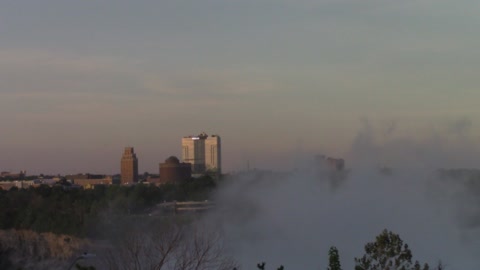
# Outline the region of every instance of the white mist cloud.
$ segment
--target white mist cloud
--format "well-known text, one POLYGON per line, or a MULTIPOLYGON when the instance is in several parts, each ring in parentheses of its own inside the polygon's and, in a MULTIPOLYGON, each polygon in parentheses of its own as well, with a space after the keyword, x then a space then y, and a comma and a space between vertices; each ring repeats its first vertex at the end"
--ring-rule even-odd
POLYGON ((353 269, 355 258, 364 254, 363 246, 374 239, 385 228, 399 234, 412 250, 414 259, 434 265, 440 260, 451 269, 478 269, 480 265, 477 259, 480 254, 480 203, 478 199, 480 189, 474 174, 455 179, 441 177, 437 170, 441 168, 476 167, 475 157, 480 155, 469 130, 473 123, 467 118, 460 118, 436 128, 452 132, 435 133, 433 129, 422 139, 400 136, 394 133, 401 129, 386 123, 387 137, 384 128, 379 128, 367 120, 363 120, 362 127, 353 141, 349 155, 346 159, 348 169, 346 178, 333 180, 324 174, 317 174, 312 162, 305 162, 300 170, 290 174, 263 173, 259 171, 236 175, 220 190, 216 199, 219 209, 207 217, 220 229, 224 230, 236 258, 247 268, 265 260, 269 267, 277 267, 282 264, 288 269, 324 269, 328 263, 328 248, 333 245, 339 248, 343 269, 353 269), (390 175, 379 170, 381 164, 393 168, 390 175))
MULTIPOLYGON (((332 181, 324 176, 320 177, 308 172, 301 172, 287 176, 275 175, 267 175, 263 178, 253 174, 230 179, 231 183, 220 192, 217 203, 222 210, 207 218, 217 221, 216 225, 224 230, 234 254, 247 269, 264 260, 269 267, 277 267, 282 264, 288 269, 316 269, 325 268, 328 263, 327 249, 334 244, 339 249, 343 269, 353 269, 353 258, 362 256, 364 252, 363 247, 368 242, 374 241, 376 235, 386 228, 399 234, 412 250, 414 258, 432 265, 441 260, 452 269, 477 269, 480 265, 477 259, 480 230, 461 228, 457 220, 455 200, 436 200, 431 196, 434 186, 441 186, 436 178, 432 180, 433 172, 425 170, 397 170, 393 176, 383 176, 372 170, 353 170, 341 185, 334 187, 332 181), (464 240, 466 236, 471 237, 468 242, 464 240)), ((480 205, 475 206, 478 213, 480 205)))

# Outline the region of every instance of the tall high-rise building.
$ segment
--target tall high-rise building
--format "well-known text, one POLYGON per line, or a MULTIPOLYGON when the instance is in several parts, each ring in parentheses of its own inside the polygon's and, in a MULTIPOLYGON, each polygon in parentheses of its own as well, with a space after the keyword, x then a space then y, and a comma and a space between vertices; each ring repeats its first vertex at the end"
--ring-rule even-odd
POLYGON ((204 133, 202 133, 196 136, 187 136, 182 138, 182 161, 188 163, 192 163, 192 173, 196 174, 209 173, 221 174, 221 140, 219 135, 213 135, 209 136, 204 133))
POLYGON ((129 183, 134 183, 138 181, 138 160, 135 153, 134 152, 134 148, 132 147, 126 147, 124 151, 123 155, 121 159, 121 182, 122 184, 129 183))
POLYGON ((205 166, 207 171, 210 171, 215 172, 220 174, 221 172, 221 141, 220 136, 216 135, 213 135, 205 139, 205 166))

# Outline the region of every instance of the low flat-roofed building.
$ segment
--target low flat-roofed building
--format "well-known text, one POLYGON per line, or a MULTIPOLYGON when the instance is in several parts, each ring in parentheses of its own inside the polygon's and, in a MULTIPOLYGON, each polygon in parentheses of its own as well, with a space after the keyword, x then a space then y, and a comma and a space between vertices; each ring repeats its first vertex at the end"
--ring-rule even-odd
POLYGON ((1 181, 0 184, 0 189, 4 190, 8 190, 12 188, 13 187, 18 187, 16 183, 13 181, 1 181))
POLYGON ((112 178, 110 177, 105 177, 107 178, 95 179, 75 179, 72 181, 72 185, 73 184, 81 186, 85 189, 89 189, 93 188, 97 185, 111 185, 112 183, 112 178))
POLYGON ((106 178, 106 176, 101 174, 92 174, 88 173, 84 174, 83 173, 81 174, 77 174, 67 175, 64 177, 68 180, 85 179, 102 179, 106 178))
POLYGON ((6 171, 4 171, 0 172, 0 177, 4 178, 15 179, 24 178, 26 174, 26 171, 23 171, 23 170, 18 173, 13 173, 6 171))

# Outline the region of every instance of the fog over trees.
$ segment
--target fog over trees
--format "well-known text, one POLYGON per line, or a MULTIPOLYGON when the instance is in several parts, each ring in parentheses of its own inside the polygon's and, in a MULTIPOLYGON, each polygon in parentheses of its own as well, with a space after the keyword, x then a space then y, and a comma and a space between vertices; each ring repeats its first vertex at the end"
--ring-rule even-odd
POLYGON ((355 259, 360 257, 365 244, 371 242, 384 228, 399 235, 412 251, 412 261, 420 261, 435 267, 440 259, 449 269, 480 269, 478 259, 480 252, 480 171, 460 168, 477 168, 480 152, 469 132, 469 126, 460 125, 455 121, 448 127, 438 127, 443 133, 434 132, 420 140, 396 136, 390 127, 388 132, 379 132, 379 128, 365 121, 364 126, 355 137, 346 157, 347 176, 338 178, 316 172, 310 157, 299 161, 299 167, 295 172, 283 174, 272 174, 255 171, 239 175, 220 190, 215 200, 224 209, 219 209, 207 218, 215 221, 224 230, 229 243, 233 243, 234 256, 243 265, 264 261, 271 265, 284 265, 286 269, 318 269, 328 266, 328 249, 334 245, 339 251, 342 269, 354 269, 355 259))
POLYGON ((265 261, 270 265, 284 265, 286 269, 296 269, 303 267, 311 269, 328 266, 328 249, 334 245, 339 251, 342 269, 353 269, 355 265, 354 258, 360 258, 365 244, 371 241, 386 228, 399 235, 412 251, 412 262, 418 260, 433 266, 440 260, 453 269, 477 269, 480 265, 477 259, 480 231, 478 226, 464 227, 465 220, 476 220, 480 215, 480 204, 469 205, 470 211, 459 212, 467 202, 463 199, 480 193, 460 184, 464 180, 459 180, 453 184, 446 184, 436 171, 424 170, 397 170, 394 174, 386 176, 375 170, 352 170, 346 179, 339 185, 334 185, 328 177, 317 176, 307 173, 295 173, 271 178, 268 174, 261 177, 246 174, 232 182, 218 194, 217 203, 221 206, 214 212, 207 215, 207 219, 223 230, 235 258, 244 266, 257 262, 265 261))

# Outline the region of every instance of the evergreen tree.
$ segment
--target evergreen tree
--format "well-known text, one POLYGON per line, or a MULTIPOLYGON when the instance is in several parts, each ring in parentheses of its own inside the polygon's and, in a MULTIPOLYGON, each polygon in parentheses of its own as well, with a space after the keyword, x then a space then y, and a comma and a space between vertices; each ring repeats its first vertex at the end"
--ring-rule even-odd
POLYGON ((360 258, 355 258, 355 264, 356 262, 355 270, 428 270, 429 268, 428 264, 426 264, 422 267, 418 261, 412 263, 412 253, 407 244, 404 244, 402 239, 398 235, 390 231, 384 230, 381 234, 377 236, 375 242, 367 243, 365 246, 365 255, 360 258))
POLYGON ((337 248, 334 246, 332 246, 329 250, 328 255, 329 253, 329 268, 328 266, 327 270, 341 270, 341 266, 340 262, 339 255, 337 248))

